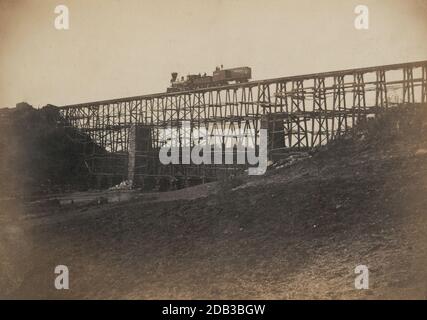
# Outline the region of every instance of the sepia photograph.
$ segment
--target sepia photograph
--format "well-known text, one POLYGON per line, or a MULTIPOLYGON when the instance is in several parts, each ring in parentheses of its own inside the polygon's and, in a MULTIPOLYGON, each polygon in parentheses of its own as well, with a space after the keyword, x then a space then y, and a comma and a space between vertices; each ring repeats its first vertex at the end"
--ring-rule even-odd
POLYGON ((323 300, 427 300, 427 0, 9 0, 0 0, 0 300, 142 300, 155 302, 154 316, 166 319, 233 316, 262 318, 272 313, 274 301, 323 300))

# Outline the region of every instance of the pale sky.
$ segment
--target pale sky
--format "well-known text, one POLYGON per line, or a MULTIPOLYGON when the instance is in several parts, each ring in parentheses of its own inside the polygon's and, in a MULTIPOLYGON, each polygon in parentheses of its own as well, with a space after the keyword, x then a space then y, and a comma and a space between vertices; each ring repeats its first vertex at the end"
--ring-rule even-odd
POLYGON ((161 92, 169 85, 170 74, 173 70, 180 74, 212 72, 216 66, 222 64, 226 67, 251 66, 254 80, 343 69, 422 60, 427 60, 427 0, 230 0, 166 0, 0 0, 0 107, 12 107, 23 100, 37 107, 47 104, 62 105, 161 92), (54 28, 55 7, 61 4, 67 5, 70 12, 70 29, 59 31, 54 28), (356 30, 354 26, 355 8, 359 3, 369 7, 369 30, 356 30))

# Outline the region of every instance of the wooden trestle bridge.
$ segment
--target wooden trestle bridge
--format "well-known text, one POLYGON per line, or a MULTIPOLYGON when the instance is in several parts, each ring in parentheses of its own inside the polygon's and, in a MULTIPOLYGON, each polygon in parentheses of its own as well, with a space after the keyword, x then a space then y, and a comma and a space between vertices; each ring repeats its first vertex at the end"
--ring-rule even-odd
MULTIPOLYGON (((86 151, 86 165, 94 176, 108 178, 110 184, 128 178, 138 183, 163 177, 184 177, 185 182, 192 179, 214 179, 223 174, 231 174, 244 168, 238 165, 163 165, 158 161, 159 149, 167 142, 161 133, 166 128, 181 130, 183 121, 189 122, 192 130, 206 129, 210 135, 221 130, 238 130, 258 133, 260 128, 268 129, 268 149, 270 157, 295 150, 306 150, 325 144, 353 128, 357 122, 398 104, 427 103, 427 61, 414 62, 278 78, 181 92, 152 94, 58 107, 66 124, 77 129, 80 140, 95 142, 97 147, 86 151)), ((255 146, 259 143, 255 133, 255 146)))

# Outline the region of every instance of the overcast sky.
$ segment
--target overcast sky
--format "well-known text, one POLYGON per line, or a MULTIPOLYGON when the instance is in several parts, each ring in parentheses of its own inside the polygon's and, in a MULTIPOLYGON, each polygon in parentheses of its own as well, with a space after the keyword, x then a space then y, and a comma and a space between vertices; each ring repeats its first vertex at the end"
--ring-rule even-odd
POLYGON ((61 105, 160 92, 168 86, 171 72, 176 70, 179 74, 212 72, 217 64, 225 67, 252 66, 253 79, 258 79, 421 60, 427 60, 427 0, 259 0, 173 0, 169 1, 123 0, 0 0, 0 107, 11 107, 23 100, 38 107, 48 104, 61 105), (367 5, 370 11, 370 30, 356 30, 354 26, 354 8, 359 4, 367 5), (59 31, 54 28, 54 8, 62 3, 70 9, 70 29, 59 31))

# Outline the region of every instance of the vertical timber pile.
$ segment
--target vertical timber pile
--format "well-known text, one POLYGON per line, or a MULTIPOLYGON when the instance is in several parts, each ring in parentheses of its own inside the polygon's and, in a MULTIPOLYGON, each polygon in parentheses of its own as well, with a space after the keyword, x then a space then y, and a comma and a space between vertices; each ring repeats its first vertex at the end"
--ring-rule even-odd
POLYGON ((128 158, 128 176, 127 178, 130 183, 131 186, 133 186, 135 179, 135 169, 136 149, 136 126, 131 124, 130 128, 129 137, 128 158))

